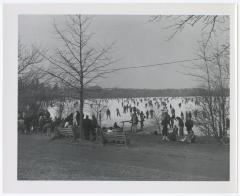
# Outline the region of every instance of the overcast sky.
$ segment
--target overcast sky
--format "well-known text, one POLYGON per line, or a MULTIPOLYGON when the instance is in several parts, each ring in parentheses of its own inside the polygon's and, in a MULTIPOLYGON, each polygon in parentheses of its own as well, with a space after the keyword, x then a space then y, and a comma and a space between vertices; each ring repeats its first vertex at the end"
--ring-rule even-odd
MULTIPOLYGON (((121 67, 137 66, 176 61, 196 58, 198 46, 197 40, 201 40, 201 26, 197 24, 194 28, 188 27, 178 34, 171 41, 165 41, 173 31, 165 28, 168 24, 164 21, 160 22, 149 22, 149 16, 94 16, 91 25, 88 30, 95 33, 94 41, 99 44, 103 45, 115 42, 111 55, 114 59, 121 59, 113 66, 121 67)), ((149 88, 153 89, 176 88, 192 88, 200 85, 190 77, 180 74, 179 71, 183 71, 182 65, 188 65, 189 63, 174 64, 163 66, 138 69, 128 70, 123 70, 111 75, 106 79, 99 81, 98 85, 109 88, 115 87, 124 88, 149 88)), ((59 41, 54 37, 52 24, 53 20, 53 16, 26 16, 19 16, 19 34, 23 43, 28 45, 32 43, 38 44, 49 52, 53 51, 59 41)), ((55 16, 57 24, 64 23, 64 16, 55 16)), ((44 64, 48 64, 46 61, 44 64)))

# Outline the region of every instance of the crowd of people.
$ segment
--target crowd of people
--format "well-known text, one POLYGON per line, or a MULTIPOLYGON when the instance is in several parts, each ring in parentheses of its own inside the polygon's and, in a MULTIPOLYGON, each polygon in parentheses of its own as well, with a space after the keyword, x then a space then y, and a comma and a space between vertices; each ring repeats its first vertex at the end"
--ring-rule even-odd
POLYGON ((51 130, 53 125, 58 122, 56 121, 58 120, 53 121, 48 110, 45 110, 41 109, 38 111, 34 110, 30 107, 28 106, 25 111, 21 112, 18 113, 18 130, 21 134, 25 134, 40 133, 42 134, 47 132, 51 130))
POLYGON ((184 142, 185 141, 189 143, 194 143, 196 138, 196 137, 192 128, 193 128, 193 123, 192 116, 191 112, 187 112, 186 116, 186 120, 184 124, 184 119, 183 116, 181 118, 177 116, 176 118, 174 113, 172 113, 172 116, 169 115, 167 111, 163 113, 162 119, 161 123, 163 128, 162 129, 162 140, 165 141, 180 141, 184 142), (184 125, 185 125, 187 131, 187 135, 185 137, 184 132, 184 125), (173 129, 171 133, 169 133, 169 128, 173 129))
MULTIPOLYGON (((99 127, 97 119, 94 114, 92 116, 90 120, 89 115, 84 115, 83 113, 83 119, 82 123, 84 136, 84 139, 89 140, 95 140, 96 138, 96 128, 98 128, 99 127)), ((77 111, 73 113, 72 113, 64 119, 64 127, 66 128, 71 126, 74 133, 74 137, 79 139, 80 135, 80 113, 81 112, 77 111)))
MULTIPOLYGON (((112 123, 109 127, 118 127, 116 120, 123 121, 121 120, 128 118, 131 123, 131 131, 135 133, 141 130, 144 130, 145 122, 153 122, 156 110, 161 111, 162 115, 161 123, 162 129, 162 140, 172 140, 174 141, 180 138, 184 139, 184 125, 189 136, 194 134, 192 129, 193 127, 192 115, 191 111, 184 113, 181 108, 189 102, 196 104, 197 106, 198 102, 197 99, 189 98, 183 98, 173 107, 171 98, 152 97, 154 98, 129 98, 115 99, 116 105, 111 104, 112 99, 104 99, 100 100, 100 103, 110 106, 105 110, 105 114, 100 114, 105 121, 112 123), (177 116, 175 111, 176 107, 178 107, 178 111, 181 111, 177 116), (114 114, 114 109, 116 113, 114 114)), ((20 133, 45 133, 49 130, 52 131, 55 126, 72 127, 75 135, 79 135, 79 131, 76 131, 80 124, 80 115, 79 111, 72 112, 64 118, 53 118, 47 109, 36 112, 29 109, 24 112, 20 113, 18 121, 20 133)), ((84 134, 85 139, 92 139, 96 136, 95 128, 99 126, 99 120, 95 117, 94 113, 91 114, 83 112, 85 113, 82 124, 83 124, 84 134)), ((78 107, 77 102, 74 102, 74 107, 78 107)), ((194 110, 193 115, 197 115, 194 110)), ((71 102, 67 102, 69 106, 71 102)))
MULTIPOLYGON (((184 116, 182 111, 181 113, 181 117, 177 116, 175 116, 175 110, 170 104, 171 112, 171 117, 169 114, 166 106, 162 109, 161 120, 160 118, 162 129, 162 140, 165 141, 186 141, 190 143, 194 143, 196 137, 193 131, 193 124, 192 115, 191 111, 187 112, 186 113, 186 120, 184 124, 184 116), (185 126, 187 131, 187 135, 185 137, 184 132, 184 127, 185 126), (170 132, 168 131, 173 130, 170 132)), ((134 133, 136 133, 138 129, 138 125, 140 122, 140 130, 142 131, 144 126, 144 122, 147 117, 148 111, 148 109, 145 116, 142 110, 139 114, 136 109, 137 108, 133 108, 133 113, 131 113, 131 121, 132 125, 131 130, 134 133)), ((153 117, 155 111, 153 111, 153 113, 151 116, 152 119, 153 117)))
MULTIPOLYGON (((196 137, 193 131, 193 127, 192 112, 191 110, 187 111, 183 112, 182 107, 190 102, 195 105, 199 104, 198 100, 193 98, 185 98, 180 101, 175 105, 175 109, 177 106, 178 113, 176 116, 175 110, 171 103, 171 98, 136 98, 138 99, 130 98, 124 99, 117 99, 118 104, 115 109, 116 113, 114 120, 118 118, 123 120, 122 115, 128 115, 130 119, 131 125, 131 131, 134 133, 144 130, 145 121, 149 120, 152 124, 156 115, 155 112, 157 111, 161 111, 161 121, 160 123, 162 127, 162 131, 161 132, 162 136, 162 140, 167 141, 171 140, 174 141, 182 141, 195 142, 196 137), (186 130, 187 134, 184 134, 184 130, 186 130), (121 108, 123 113, 121 114, 120 110, 121 108), (186 129, 183 128, 186 127, 186 129)), ((111 113, 114 109, 106 108, 106 120, 112 120, 111 113)), ((193 114, 196 119, 198 114, 197 110, 193 110, 193 114)), ((114 127, 118 127, 117 122, 114 122, 114 127)), ((107 104, 109 100, 104 100, 107 104)))

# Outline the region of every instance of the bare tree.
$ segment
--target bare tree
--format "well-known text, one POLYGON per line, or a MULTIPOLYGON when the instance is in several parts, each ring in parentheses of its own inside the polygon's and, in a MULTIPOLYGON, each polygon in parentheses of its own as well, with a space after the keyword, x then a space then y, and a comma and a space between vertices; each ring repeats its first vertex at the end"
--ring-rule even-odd
POLYGON ((216 32, 217 30, 228 31, 229 29, 228 25, 224 24, 228 24, 229 18, 228 16, 212 15, 175 15, 177 16, 169 15, 154 15, 156 16, 151 16, 149 20, 153 22, 155 21, 156 22, 167 21, 167 24, 166 29, 170 29, 174 32, 168 37, 168 40, 172 39, 176 34, 182 31, 185 27, 190 26, 192 27, 198 24, 202 26, 201 27, 202 32, 205 36, 205 44, 209 44, 208 43, 216 32))
POLYGON ((200 98, 200 108, 196 123, 198 124, 202 132, 208 135, 213 135, 218 138, 226 135, 226 118, 229 114, 229 105, 228 101, 229 85, 229 16, 211 15, 190 15, 168 16, 161 16, 158 15, 150 17, 150 21, 160 21, 164 20, 167 25, 166 29, 171 29, 173 32, 168 39, 169 40, 173 38, 178 33, 188 26, 192 26, 201 25, 202 40, 199 48, 200 54, 198 55, 201 60, 200 63, 184 67, 191 71, 187 72, 181 72, 181 73, 192 77, 201 82, 203 86, 206 90, 207 94, 200 98), (224 40, 219 40, 217 35, 220 33, 226 35, 224 40), (223 43, 219 46, 219 42, 223 43))
POLYGON ((221 138, 226 135, 226 119, 229 115, 229 98, 228 100, 229 92, 229 47, 225 47, 225 45, 219 46, 221 47, 206 46, 205 41, 200 48, 200 52, 199 56, 202 60, 202 62, 194 65, 188 66, 189 72, 181 72, 184 74, 198 79, 202 83, 202 87, 206 89, 207 93, 199 100, 200 104, 199 114, 196 120, 202 132, 208 135, 213 135, 217 138, 221 138))
POLYGON ((45 59, 46 59, 51 63, 52 67, 46 71, 49 75, 60 81, 65 85, 75 90, 79 95, 80 104, 79 108, 80 112, 80 137, 83 138, 83 118, 84 98, 85 100, 84 93, 86 88, 101 78, 104 78, 106 74, 110 72, 109 70, 109 66, 113 65, 114 61, 109 57, 109 53, 112 47, 112 44, 106 47, 99 49, 93 46, 93 34, 89 34, 87 31, 92 19, 87 16, 77 15, 71 15, 66 17, 65 25, 61 27, 57 25, 54 20, 53 26, 57 37, 62 44, 60 47, 56 48, 56 53, 51 56, 43 55, 45 59))
POLYGON ((101 100, 99 99, 93 99, 95 100, 91 100, 90 103, 91 109, 92 111, 95 115, 97 120, 100 127, 102 127, 102 121, 103 117, 106 112, 107 108, 107 104, 101 100))
POLYGON ((40 53, 40 47, 39 47, 32 45, 31 48, 27 48, 24 44, 23 45, 20 39, 18 41, 18 73, 19 77, 20 77, 27 72, 31 70, 32 66, 33 66, 42 62, 43 60, 43 58, 40 53))
POLYGON ((37 113, 37 109, 40 108, 41 102, 44 102, 49 98, 44 95, 46 95, 44 91, 44 85, 39 81, 44 78, 45 74, 42 73, 38 65, 44 60, 40 53, 40 47, 39 47, 35 45, 31 45, 31 47, 27 47, 26 45, 22 43, 21 39, 19 37, 18 44, 18 93, 19 111, 21 112, 26 109, 26 105, 31 105, 31 107, 35 108, 37 113))

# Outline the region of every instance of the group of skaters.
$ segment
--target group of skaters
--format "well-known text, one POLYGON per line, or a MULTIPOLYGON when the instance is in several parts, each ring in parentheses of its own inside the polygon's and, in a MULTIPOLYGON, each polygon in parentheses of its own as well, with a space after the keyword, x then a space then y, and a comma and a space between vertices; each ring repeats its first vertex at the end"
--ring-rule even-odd
MULTIPOLYGON (((162 114, 163 118, 161 123, 162 129, 163 140, 174 140, 175 136, 184 138, 184 126, 185 126, 189 136, 192 132, 192 128, 193 124, 191 112, 189 115, 185 115, 187 120, 184 123, 184 115, 182 111, 180 117, 175 117, 175 111, 171 104, 171 98, 126 98, 124 99, 117 99, 118 103, 122 106, 122 113, 129 113, 131 117, 132 128, 132 132, 137 132, 139 123, 140 125, 140 129, 143 131, 145 119, 154 119, 154 111, 153 107, 155 106, 156 109, 166 108, 167 104, 170 104, 170 108, 171 118, 167 111, 167 110, 162 114), (169 130, 173 130, 170 134, 169 130)), ((36 113, 28 111, 19 116, 19 127, 22 132, 29 133, 36 131, 37 132, 46 132, 47 128, 51 128, 56 120, 57 119, 52 120, 49 111, 45 109, 36 114, 36 113)), ((97 126, 97 118, 93 115, 90 119, 87 114, 83 119, 84 135, 86 139, 90 139, 90 135, 95 135, 94 131, 97 126)), ((69 114, 65 119, 60 119, 57 121, 65 124, 62 126, 69 127, 67 126, 79 127, 80 123, 80 113, 78 111, 69 114)), ((178 107, 181 108, 183 103, 194 102, 193 98, 185 98, 178 103, 178 107)), ((106 118, 111 120, 111 112, 109 108, 106 111, 106 118)), ((118 106, 114 109, 116 109, 116 116, 119 117, 122 115, 118 106)), ((99 100, 105 104, 109 104, 110 99, 99 100)), ((66 104, 71 105, 70 101, 66 104)), ((195 102, 198 100, 196 98, 195 102)))
MULTIPOLYGON (((160 107, 166 107, 168 103, 169 104, 170 104, 170 108, 171 110, 171 106, 170 102, 172 98, 160 97, 156 97, 152 98, 129 98, 117 99, 119 105, 121 101, 122 113, 124 114, 130 113, 130 115, 132 115, 134 111, 140 116, 141 110, 144 111, 144 112, 146 119, 153 119, 154 117, 154 107, 158 110, 162 108, 160 107)), ((182 107, 182 104, 187 104, 190 102, 194 103, 196 105, 200 104, 199 103, 198 98, 183 98, 178 104, 179 109, 183 108, 182 107)), ((116 111, 116 116, 120 118, 122 114, 121 115, 119 107, 118 105, 115 109, 116 111)), ((107 119, 111 119, 111 112, 109 108, 106 111, 106 117, 107 119)), ((105 99, 104 102, 108 104, 110 100, 111 99, 105 99)))
MULTIPOLYGON (((162 110, 161 120, 162 130, 162 140, 165 141, 180 141, 184 142, 185 141, 189 143, 194 143, 196 138, 193 131, 193 125, 192 114, 190 111, 186 113, 186 119, 184 123, 184 115, 182 111, 181 113, 181 117, 177 116, 176 118, 175 114, 175 110, 170 104, 171 112, 171 116, 170 116, 166 107, 162 110), (186 127, 187 133, 187 135, 184 135, 184 127, 186 127), (169 131, 172 130, 171 132, 169 131)), ((131 121, 132 125, 131 129, 132 133, 136 133, 138 129, 137 128, 139 123, 140 123, 140 127, 142 131, 144 126, 144 121, 146 117, 143 112, 142 110, 139 115, 136 110, 137 109, 134 109, 132 114, 131 115, 131 121)))
POLYGON ((177 116, 176 118, 175 113, 175 112, 174 108, 171 108, 171 116, 169 115, 167 110, 163 110, 162 115, 161 126, 162 124, 162 140, 165 141, 178 141, 191 143, 195 143, 196 136, 195 135, 192 128, 193 128, 192 112, 186 112, 186 119, 184 124, 184 117, 183 113, 181 113, 181 117, 177 116), (184 132, 184 126, 185 126, 187 131, 187 135, 185 137, 184 132), (172 132, 168 132, 171 128, 172 132))
POLYGON ((131 117, 131 121, 132 125, 131 130, 134 134, 135 133, 137 132, 137 126, 139 122, 140 122, 141 131, 142 129, 143 131, 144 124, 145 116, 142 110, 140 113, 137 113, 135 109, 134 109, 132 114, 131 117), (140 117, 140 120, 139 119, 140 117))

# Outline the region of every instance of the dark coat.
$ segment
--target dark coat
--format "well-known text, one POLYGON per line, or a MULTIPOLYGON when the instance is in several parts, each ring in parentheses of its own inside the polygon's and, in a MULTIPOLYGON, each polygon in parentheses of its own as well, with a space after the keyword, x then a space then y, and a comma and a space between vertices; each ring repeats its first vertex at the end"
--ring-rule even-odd
POLYGON ((193 127, 193 122, 190 118, 189 120, 186 120, 185 125, 187 129, 188 132, 191 132, 193 127))

